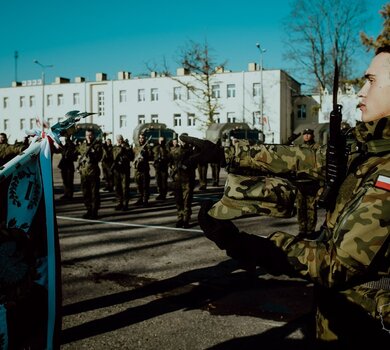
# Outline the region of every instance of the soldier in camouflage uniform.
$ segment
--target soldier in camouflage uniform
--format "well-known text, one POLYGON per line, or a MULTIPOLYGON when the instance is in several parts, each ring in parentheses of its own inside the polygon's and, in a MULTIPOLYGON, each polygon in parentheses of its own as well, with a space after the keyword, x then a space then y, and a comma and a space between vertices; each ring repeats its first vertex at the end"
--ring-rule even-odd
MULTIPOLYGON (((300 234, 308 238, 314 238, 317 221, 317 193, 320 187, 320 181, 302 177, 295 180, 294 183, 298 190, 296 199, 297 209, 297 215, 300 234)), ((303 132, 303 142, 300 147, 310 148, 315 150, 319 148, 319 144, 316 143, 314 137, 314 130, 310 129, 305 129, 303 132)))
MULTIPOLYGON (((319 239, 309 240, 283 232, 276 232, 267 238, 240 232, 230 220, 222 220, 233 204, 215 213, 209 203, 200 209, 199 222, 206 236, 213 241, 230 256, 242 262, 247 266, 261 266, 273 274, 285 274, 302 277, 314 283, 317 298, 316 337, 321 345, 337 345, 342 349, 369 347, 377 348, 390 340, 390 131, 390 46, 378 50, 366 73, 367 81, 359 93, 362 121, 355 126, 356 141, 348 160, 348 173, 341 186, 334 206, 329 209, 319 239)), ((227 154, 231 167, 237 172, 246 167, 278 173, 287 173, 292 171, 296 174, 304 173, 315 178, 323 177, 325 167, 324 146, 316 150, 284 146, 253 146, 237 143, 233 152, 227 154)), ((243 184, 234 190, 244 196, 249 185, 243 184)), ((212 153, 209 148, 203 155, 212 153)), ((185 137, 186 141, 196 142, 185 137)))
POLYGON ((155 199, 162 200, 166 199, 168 189, 168 171, 169 155, 169 151, 165 142, 165 138, 160 136, 159 140, 159 144, 153 147, 152 152, 153 150, 153 162, 155 170, 155 174, 158 192, 159 194, 155 199))
POLYGON ((193 154, 193 149, 190 144, 185 144, 181 143, 180 145, 175 142, 173 146, 170 149, 170 165, 174 189, 174 193, 177 211, 177 218, 176 227, 188 228, 192 212, 192 207, 193 193, 195 185, 195 175, 196 163, 192 162, 191 158, 193 154))
POLYGON ((95 139, 94 131, 91 128, 85 131, 85 141, 77 147, 77 152, 80 156, 78 162, 78 170, 80 174, 81 182, 81 188, 84 199, 84 203, 88 211, 83 216, 84 218, 97 219, 98 211, 100 204, 100 197, 99 193, 100 185, 100 172, 99 163, 102 157, 102 149, 101 142, 95 139))
POLYGON ((25 138, 25 139, 24 143, 11 145, 8 143, 8 139, 6 134, 4 133, 0 133, 0 166, 4 165, 5 164, 10 160, 21 152, 28 147, 28 138, 25 138))
POLYGON ((67 136, 64 144, 60 150, 61 154, 61 158, 58 167, 61 171, 61 175, 63 183, 64 191, 64 195, 59 198, 62 199, 69 200, 73 198, 74 186, 74 172, 75 170, 74 163, 77 159, 76 145, 72 141, 69 136, 67 136))
POLYGON ((130 163, 133 159, 133 153, 132 149, 124 140, 122 135, 117 135, 117 144, 113 148, 113 160, 112 169, 114 177, 115 191, 118 203, 115 208, 115 210, 128 210, 130 178, 130 163))
POLYGON ((139 134, 139 145, 133 148, 134 155, 134 159, 135 179, 140 197, 135 204, 138 205, 148 206, 149 197, 150 193, 150 170, 149 161, 152 158, 151 151, 147 143, 146 138, 144 134, 139 134))
POLYGON ((111 192, 114 190, 114 178, 112 170, 113 162, 113 146, 111 141, 112 140, 108 138, 102 145, 103 154, 101 162, 102 169, 103 173, 103 177, 105 181, 105 186, 104 190, 111 192))

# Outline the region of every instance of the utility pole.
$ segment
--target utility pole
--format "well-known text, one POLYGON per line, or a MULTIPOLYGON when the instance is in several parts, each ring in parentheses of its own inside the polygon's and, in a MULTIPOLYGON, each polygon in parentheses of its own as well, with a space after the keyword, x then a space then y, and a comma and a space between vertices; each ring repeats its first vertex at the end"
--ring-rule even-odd
POLYGON ((256 43, 256 47, 259 49, 260 55, 260 83, 261 87, 260 94, 260 110, 261 126, 261 130, 264 136, 264 123, 263 114, 264 116, 263 110, 264 106, 263 93, 264 89, 263 88, 263 53, 267 52, 266 51, 266 49, 262 49, 260 45, 260 43, 256 43))
POLYGON ((38 60, 35 60, 32 62, 40 66, 42 70, 41 74, 42 86, 42 129, 44 128, 45 114, 45 99, 44 95, 45 91, 45 72, 46 68, 51 68, 55 66, 51 65, 45 65, 41 64, 38 60))
POLYGON ((17 60, 19 56, 18 51, 14 51, 15 68, 15 82, 17 82, 18 81, 17 76, 17 60))

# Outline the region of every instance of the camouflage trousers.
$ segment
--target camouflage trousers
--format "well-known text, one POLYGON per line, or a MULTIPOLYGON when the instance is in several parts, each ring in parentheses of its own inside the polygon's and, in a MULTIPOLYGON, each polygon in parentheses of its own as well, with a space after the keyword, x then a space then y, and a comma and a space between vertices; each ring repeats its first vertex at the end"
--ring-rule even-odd
POLYGON ((88 211, 96 214, 100 206, 100 196, 99 192, 100 188, 100 178, 99 174, 95 175, 81 175, 81 188, 83 195, 85 205, 88 211))
POLYGON ((116 197, 119 204, 123 204, 127 205, 129 201, 129 197, 130 175, 130 169, 127 169, 123 171, 119 171, 115 170, 114 173, 114 180, 116 197))
POLYGON ((158 192, 161 196, 165 197, 167 195, 168 189, 168 169, 166 170, 156 169, 155 173, 156 181, 158 192))
POLYGON ((137 189, 141 199, 145 202, 148 202, 149 198, 150 181, 150 177, 149 170, 147 172, 143 172, 136 170, 135 173, 135 180, 137 185, 137 189))
POLYGON ((68 198, 73 198, 74 186, 74 168, 67 168, 65 169, 61 169, 61 174, 64 190, 64 196, 68 198))
POLYGON ((194 183, 189 182, 185 181, 174 181, 174 187, 175 199, 177 211, 177 216, 178 220, 182 220, 188 222, 190 219, 192 212, 192 205, 193 195, 194 183))

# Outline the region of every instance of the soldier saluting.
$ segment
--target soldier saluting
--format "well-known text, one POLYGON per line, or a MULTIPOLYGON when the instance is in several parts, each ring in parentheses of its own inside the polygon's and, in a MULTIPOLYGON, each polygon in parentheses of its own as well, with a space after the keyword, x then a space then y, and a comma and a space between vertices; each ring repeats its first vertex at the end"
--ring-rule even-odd
POLYGON ((84 201, 87 211, 83 216, 83 218, 97 219, 98 211, 100 204, 100 196, 99 192, 100 188, 100 172, 99 163, 102 157, 102 148, 101 143, 95 136, 93 129, 87 129, 85 132, 85 141, 77 147, 77 153, 80 155, 78 161, 78 170, 80 174, 81 182, 81 188, 83 195, 84 201))

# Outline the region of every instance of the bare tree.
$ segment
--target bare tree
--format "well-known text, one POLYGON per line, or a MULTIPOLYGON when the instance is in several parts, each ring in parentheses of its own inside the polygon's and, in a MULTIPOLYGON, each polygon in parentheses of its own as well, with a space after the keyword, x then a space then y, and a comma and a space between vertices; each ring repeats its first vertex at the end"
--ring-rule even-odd
POLYGON ((366 45, 367 51, 372 49, 374 50, 381 46, 386 45, 390 45, 390 3, 383 5, 381 12, 379 10, 380 15, 382 16, 384 20, 383 27, 382 31, 374 41, 374 37, 370 37, 363 32, 360 33, 360 37, 362 42, 365 47, 366 45))
POLYGON ((163 75, 168 76, 186 88, 195 98, 190 99, 186 102, 191 104, 200 114, 196 117, 205 127, 215 122, 214 118, 221 106, 218 98, 214 94, 213 87, 216 83, 216 76, 220 70, 224 69, 226 62, 216 64, 207 41, 201 44, 190 40, 180 50, 178 61, 177 63, 183 68, 185 75, 191 78, 187 79, 180 78, 171 74, 166 64, 164 64, 164 70, 163 75))
POLYGON ((340 81, 346 80, 352 72, 352 57, 355 50, 359 45, 358 31, 363 25, 365 17, 366 0, 356 0, 352 1, 342 0, 293 0, 289 17, 285 19, 284 26, 286 37, 285 41, 287 49, 285 58, 294 62, 305 75, 312 79, 315 88, 327 88, 331 90, 333 77, 334 63, 337 59, 340 71, 340 81))

